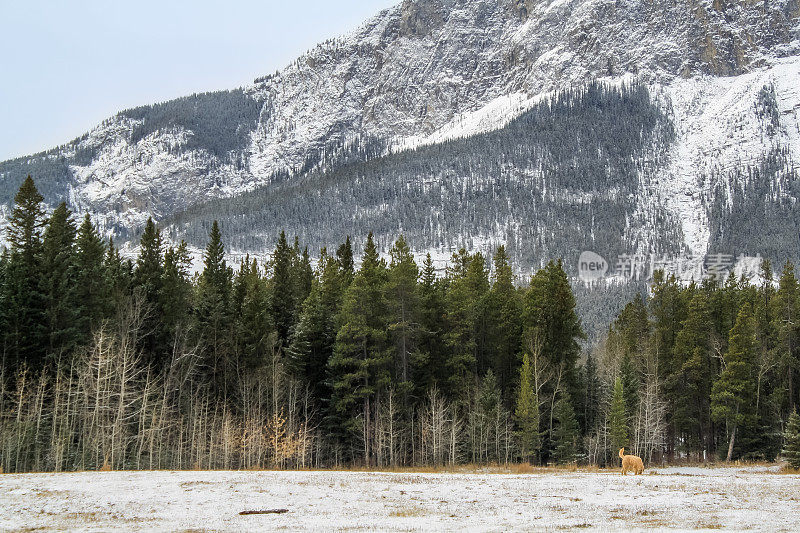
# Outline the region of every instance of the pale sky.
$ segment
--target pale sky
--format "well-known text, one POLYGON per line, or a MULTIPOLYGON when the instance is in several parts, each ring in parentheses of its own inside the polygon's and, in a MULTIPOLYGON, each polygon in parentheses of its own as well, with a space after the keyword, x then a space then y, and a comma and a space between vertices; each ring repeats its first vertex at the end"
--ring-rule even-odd
POLYGON ((371 16, 400 0, 308 0, 301 2, 274 0, 230 0, 218 2, 203 0, 0 0, 0 161, 45 150, 69 141, 121 110, 203 91, 235 88, 250 83, 254 78, 276 71, 319 42, 352 29, 371 16))

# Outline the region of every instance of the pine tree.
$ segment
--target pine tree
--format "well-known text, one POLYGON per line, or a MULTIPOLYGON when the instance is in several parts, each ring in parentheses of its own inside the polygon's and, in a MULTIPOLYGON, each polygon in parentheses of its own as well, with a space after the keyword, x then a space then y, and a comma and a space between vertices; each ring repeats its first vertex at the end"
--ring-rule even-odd
POLYGON ((77 316, 78 342, 84 346, 90 342, 93 331, 99 326, 103 319, 111 313, 112 303, 112 298, 104 261, 106 252, 104 244, 90 218, 87 213, 79 227, 75 243, 74 275, 77 306, 77 316))
POLYGON ((800 415, 795 411, 790 415, 784 436, 785 440, 783 451, 783 455, 791 467, 795 469, 800 469, 800 415))
POLYGON ((163 366, 168 352, 161 319, 163 314, 161 292, 163 281, 163 247, 161 233, 151 218, 149 217, 140 241, 140 252, 137 259, 133 282, 135 295, 142 298, 147 310, 141 342, 145 360, 159 368, 163 366))
POLYGON ((711 363, 710 329, 711 319, 707 296, 704 291, 689 287, 694 294, 690 299, 686 317, 676 338, 673 350, 671 372, 666 382, 666 391, 674 406, 671 421, 675 428, 676 432, 683 435, 689 451, 697 450, 699 455, 710 436, 710 410, 709 399, 713 374, 711 363))
POLYGON ((164 330, 170 340, 174 340, 175 335, 181 327, 186 327, 189 318, 192 293, 192 286, 189 277, 192 262, 186 242, 182 241, 177 247, 168 247, 164 256, 164 263, 161 295, 161 307, 163 311, 164 330))
MULTIPOLYGON (((387 322, 387 308, 384 291, 386 280, 386 266, 379 256, 371 233, 366 244, 361 268, 346 291, 338 321, 340 325, 329 366, 333 388, 333 408, 342 421, 345 428, 354 436, 360 432, 368 437, 373 430, 374 410, 381 394, 390 382, 390 353, 388 349, 387 322)), ((365 436, 363 457, 367 464, 371 464, 373 451, 370 447, 371 439, 365 436)))
POLYGON ((783 377, 783 385, 787 391, 786 412, 794 412, 798 401, 798 387, 797 382, 800 371, 800 284, 795 274, 795 265, 788 261, 784 266, 779 282, 779 287, 774 299, 775 308, 774 313, 776 323, 775 328, 778 333, 778 355, 780 362, 780 372, 783 377))
POLYGON ((57 359, 73 350, 78 342, 77 311, 79 302, 75 297, 75 292, 78 286, 75 282, 74 259, 74 244, 76 236, 76 229, 65 203, 61 203, 53 212, 44 233, 42 252, 42 267, 44 274, 41 287, 45 300, 48 337, 48 354, 57 359))
POLYGON ((740 311, 729 338, 728 350, 724 356, 725 368, 713 386, 711 397, 711 413, 714 420, 727 423, 729 443, 726 461, 732 460, 737 430, 752 425, 755 421, 755 405, 754 364, 756 344, 754 322, 750 305, 746 303, 740 311))
MULTIPOLYGON (((657 359, 656 362, 659 381, 665 383, 674 372, 676 366, 673 361, 674 347, 682 323, 686 317, 686 311, 685 302, 675 275, 665 276, 663 271, 654 271, 651 293, 650 306, 653 323, 652 344, 652 349, 657 359)), ((674 425, 670 425, 666 434, 667 456, 671 458, 675 455, 676 438, 674 425)), ((671 420, 675 409, 675 398, 672 394, 664 398, 667 402, 666 417, 671 420)))
POLYGON ((230 338, 231 321, 229 304, 232 286, 232 273, 224 258, 225 254, 219 227, 215 220, 212 226, 204 257, 204 269, 198 281, 196 310, 198 326, 207 368, 216 394, 223 397, 228 395, 228 375, 232 365, 230 338))
POLYGON ((621 378, 618 377, 614 382, 614 386, 611 407, 609 414, 609 427, 612 450, 628 447, 629 441, 629 437, 628 418, 626 412, 624 386, 621 378))
POLYGON ((263 367, 269 363, 271 354, 270 349, 270 337, 274 330, 268 308, 269 295, 266 281, 263 277, 256 261, 245 258, 236 278, 234 292, 234 307, 238 309, 236 313, 236 342, 238 354, 237 358, 242 369, 250 371, 263 367))
POLYGON ((448 346, 448 354, 445 364, 447 380, 443 385, 443 392, 452 400, 465 400, 469 383, 478 372, 479 368, 487 370, 490 364, 486 356, 485 301, 489 288, 488 275, 485 269, 483 256, 479 254, 470 255, 463 249, 453 256, 453 263, 448 273, 448 288, 446 296, 447 324, 445 335, 448 346))
POLYGON ((576 365, 580 352, 578 341, 584 336, 576 310, 576 302, 561 261, 555 262, 551 261, 545 267, 534 274, 528 289, 524 294, 523 313, 523 333, 525 348, 531 350, 537 349, 541 354, 541 366, 555 379, 551 379, 542 387, 541 394, 550 400, 545 406, 541 416, 550 423, 545 436, 552 442, 554 436, 555 404, 557 387, 565 389, 570 398, 570 408, 574 409, 571 397, 580 398, 582 392, 578 377, 576 365))
POLYGON ((498 378, 501 389, 511 395, 519 361, 519 356, 522 331, 522 307, 518 292, 515 288, 513 274, 509 259, 504 246, 500 246, 494 255, 494 280, 487 299, 487 306, 488 332, 490 351, 494 352, 492 358, 494 371, 498 378))
POLYGON ((521 366, 519 370, 520 375, 518 392, 516 401, 515 418, 518 429, 517 434, 521 453, 523 458, 530 462, 534 461, 541 447, 541 439, 539 431, 539 424, 540 420, 538 395, 532 382, 532 370, 528 353, 524 352, 521 366))
POLYGON ((342 278, 343 287, 347 287, 352 283, 355 273, 353 254, 350 235, 343 244, 337 249, 336 256, 342 278))
POLYGON ((552 441, 554 446, 553 455, 555 460, 560 464, 565 464, 574 463, 577 459, 579 451, 579 428, 568 392, 562 391, 559 398, 554 407, 554 417, 556 421, 556 425, 554 429, 552 441))
POLYGON ((413 353, 417 350, 419 317, 419 295, 417 285, 419 271, 409 246, 401 234, 390 251, 391 260, 387 277, 386 294, 389 313, 389 331, 394 347, 395 371, 395 383, 405 403, 413 389, 411 366, 413 353))
POLYGON ((105 283, 109 291, 109 302, 112 307, 129 295, 132 289, 133 281, 133 265, 131 260, 123 260, 118 249, 114 244, 113 239, 110 239, 106 248, 106 254, 103 262, 105 283))
POLYGON ((288 244, 285 234, 282 230, 272 260, 271 294, 270 299, 270 308, 273 322, 276 328, 278 341, 284 348, 288 347, 295 314, 295 288, 293 280, 293 254, 292 249, 288 244))
POLYGON ((294 299, 296 306, 294 317, 298 316, 301 310, 303 304, 310 293, 314 275, 307 246, 303 250, 301 254, 299 251, 299 243, 296 237, 295 243, 294 264, 292 269, 294 278, 294 299))
POLYGON ((37 190, 32 179, 29 175, 15 197, 15 205, 8 222, 8 239, 10 254, 6 268, 6 282, 5 289, 6 317, 5 344, 12 370, 18 364, 23 362, 34 368, 42 368, 48 342, 45 311, 45 296, 42 292, 42 278, 44 274, 42 264, 42 232, 46 222, 44 211, 42 206, 43 198, 37 190))
POLYGON ((596 425, 599 417, 600 389, 601 387, 597 369, 597 365, 593 356, 589 352, 584 368, 584 381, 585 387, 584 400, 584 414, 583 418, 586 432, 590 432, 596 425))
POLYGON ((445 313, 445 294, 443 281, 437 278, 436 271, 431 257, 428 253, 423 263, 419 286, 420 317, 419 338, 419 350, 415 354, 414 360, 415 376, 414 381, 416 385, 418 397, 422 397, 434 386, 441 388, 447 380, 445 365, 447 347, 444 340, 443 329, 445 313))

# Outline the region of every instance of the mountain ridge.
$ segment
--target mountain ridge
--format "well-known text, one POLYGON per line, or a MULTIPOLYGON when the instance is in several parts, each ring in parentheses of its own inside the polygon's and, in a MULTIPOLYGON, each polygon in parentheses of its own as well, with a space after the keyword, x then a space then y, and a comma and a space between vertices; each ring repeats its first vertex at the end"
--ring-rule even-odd
MULTIPOLYGON (((661 174, 640 184, 630 216, 643 220, 664 216, 680 223, 684 249, 697 254, 709 251, 722 224, 709 218, 713 211, 721 221, 737 186, 736 179, 722 176, 738 165, 757 164, 778 149, 788 152, 785 172, 794 172, 800 152, 797 114, 800 98, 791 85, 799 77, 800 5, 796 0, 765 2, 706 0, 654 4, 643 0, 576 0, 536 1, 438 0, 427 2, 406 0, 372 18, 345 36, 323 42, 275 74, 259 78, 244 88, 197 95, 123 111, 64 147, 0 164, 0 214, 7 211, 17 184, 27 173, 33 174, 49 202, 66 201, 77 212, 91 212, 107 233, 126 240, 152 215, 163 221, 210 199, 234 197, 323 170, 333 171, 351 162, 502 128, 552 94, 602 78, 613 84, 633 80, 648 86, 653 97, 664 101, 678 134, 661 174), (755 106, 761 90, 772 85, 778 120, 769 129, 755 106)), ((657 224, 641 223, 642 242, 660 230, 657 224)), ((475 228, 478 233, 491 233, 493 228, 475 228)), ((417 249, 425 249, 431 243, 417 242, 417 249)))

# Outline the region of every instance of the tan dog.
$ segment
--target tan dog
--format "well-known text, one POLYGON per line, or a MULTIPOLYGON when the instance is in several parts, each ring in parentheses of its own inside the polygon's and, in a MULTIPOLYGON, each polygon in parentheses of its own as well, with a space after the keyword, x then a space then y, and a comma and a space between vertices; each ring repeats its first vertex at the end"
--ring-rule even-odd
POLYGON ((619 456, 622 460, 622 475, 624 475, 628 472, 631 471, 638 475, 643 473, 644 469, 643 462, 641 458, 633 455, 624 455, 624 448, 621 448, 619 452, 619 456))

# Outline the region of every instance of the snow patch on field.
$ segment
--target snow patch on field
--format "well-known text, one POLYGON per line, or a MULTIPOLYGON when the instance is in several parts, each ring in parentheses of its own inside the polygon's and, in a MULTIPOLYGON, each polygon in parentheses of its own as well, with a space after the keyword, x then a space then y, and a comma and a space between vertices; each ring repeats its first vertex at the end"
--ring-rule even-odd
POLYGON ((0 475, 0 529, 89 530, 174 530, 195 529, 234 531, 255 530, 324 531, 347 529, 394 531, 487 531, 573 529, 601 530, 642 529, 717 529, 790 531, 798 529, 800 475, 778 475, 765 468, 673 468, 647 471, 643 476, 620 477, 617 473, 450 474, 313 472, 124 472, 0 475), (288 508, 287 514, 240 516, 240 511, 288 508))

